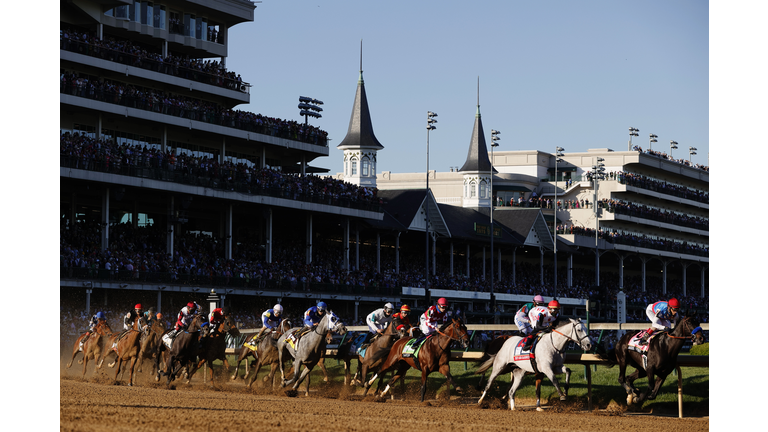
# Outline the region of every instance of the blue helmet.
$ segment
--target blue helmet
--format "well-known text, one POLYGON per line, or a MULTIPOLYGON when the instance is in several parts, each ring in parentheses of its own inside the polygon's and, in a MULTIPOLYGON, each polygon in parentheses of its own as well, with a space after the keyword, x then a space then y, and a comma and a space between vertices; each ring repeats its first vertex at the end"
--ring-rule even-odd
POLYGON ((327 309, 327 305, 323 302, 322 301, 317 304, 317 310, 320 311, 324 311, 327 309))
POLYGON ((105 313, 100 311, 96 313, 96 318, 99 319, 106 319, 106 315, 104 314, 105 313))

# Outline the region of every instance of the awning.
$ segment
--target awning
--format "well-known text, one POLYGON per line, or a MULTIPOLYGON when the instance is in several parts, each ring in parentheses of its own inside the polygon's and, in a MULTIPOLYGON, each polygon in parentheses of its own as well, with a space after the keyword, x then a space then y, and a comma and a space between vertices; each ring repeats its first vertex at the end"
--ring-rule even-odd
POLYGON ((527 188, 522 186, 508 185, 494 185, 493 190, 496 191, 503 191, 524 192, 530 192, 530 189, 527 188))
MULTIPOLYGON (((558 173, 559 172, 576 172, 577 168, 578 167, 569 167, 567 166, 563 167, 561 166, 557 168, 558 173)), ((552 168, 548 168, 547 171, 550 172, 554 172, 555 168, 554 167, 552 168)))

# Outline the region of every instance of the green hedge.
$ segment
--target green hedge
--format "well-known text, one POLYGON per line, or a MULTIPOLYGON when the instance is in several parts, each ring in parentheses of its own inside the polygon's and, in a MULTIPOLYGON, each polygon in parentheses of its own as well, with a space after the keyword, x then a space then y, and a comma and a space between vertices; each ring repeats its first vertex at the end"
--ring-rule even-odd
POLYGON ((709 355, 709 343, 705 343, 700 345, 694 346, 692 346, 690 350, 690 355, 709 355))

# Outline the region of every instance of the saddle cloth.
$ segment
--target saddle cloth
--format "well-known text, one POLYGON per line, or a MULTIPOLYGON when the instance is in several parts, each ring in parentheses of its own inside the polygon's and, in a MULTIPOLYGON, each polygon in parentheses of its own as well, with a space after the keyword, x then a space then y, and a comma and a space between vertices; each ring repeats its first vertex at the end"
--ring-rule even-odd
POLYGON ((535 359, 534 348, 542 334, 539 334, 531 345, 530 349, 526 350, 524 348, 526 338, 521 339, 515 346, 513 356, 513 360, 516 361, 532 360, 535 359))
POLYGON ((171 344, 172 346, 173 339, 171 339, 169 333, 167 333, 163 335, 161 339, 168 349, 171 349, 171 344))
POLYGON ((244 347, 253 351, 257 351, 257 345, 255 341, 256 340, 256 336, 254 335, 250 340, 245 342, 243 345, 244 347))
POLYGON ((641 354, 646 355, 649 349, 651 340, 653 339, 663 332, 659 331, 655 331, 651 336, 648 341, 648 343, 644 345, 640 345, 640 341, 646 331, 643 330, 631 337, 628 343, 628 349, 635 351, 641 354))
POLYGON ((403 348, 402 353, 402 358, 408 358, 413 357, 414 359, 418 358, 418 353, 426 340, 434 335, 430 335, 425 338, 415 338, 411 339, 407 342, 403 348))
POLYGON ((362 346, 368 335, 365 333, 361 333, 351 340, 348 347, 348 351, 350 355, 359 355, 364 357, 366 349, 362 349, 362 346))
POLYGON ((285 340, 288 345, 295 351, 298 344, 298 342, 299 338, 297 338, 295 332, 291 334, 285 339, 285 340))

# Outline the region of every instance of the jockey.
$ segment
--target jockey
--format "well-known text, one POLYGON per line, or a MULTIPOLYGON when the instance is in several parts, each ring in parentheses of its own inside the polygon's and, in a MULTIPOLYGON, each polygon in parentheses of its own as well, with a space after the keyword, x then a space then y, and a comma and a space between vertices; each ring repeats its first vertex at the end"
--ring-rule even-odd
POLYGON ((209 316, 209 331, 216 329, 218 325, 224 322, 225 317, 230 314, 229 308, 224 307, 222 308, 216 308, 212 310, 209 316))
POLYGON ((133 328, 133 324, 136 319, 142 315, 142 304, 136 304, 133 310, 127 313, 124 317, 124 330, 129 330, 133 328))
POLYGON ((99 311, 92 317, 89 323, 89 329, 86 333, 84 338, 81 341, 81 346, 89 338, 92 333, 94 333, 99 321, 106 321, 106 317, 105 312, 99 311))
POLYGON ((386 303, 383 308, 380 308, 370 313, 365 320, 369 328, 369 333, 366 340, 371 342, 384 333, 384 331, 391 322, 393 318, 394 306, 390 303, 386 303))
POLYGON ((186 306, 181 309, 178 315, 176 324, 175 325, 175 329, 177 333, 181 330, 186 330, 190 323, 192 319, 200 310, 200 306, 195 302, 189 302, 186 306))
POLYGON ((295 333, 298 337, 302 336, 316 327, 322 319, 325 314, 327 309, 327 305, 321 301, 315 306, 309 308, 304 314, 304 327, 299 331, 295 333))
POLYGON ((420 317, 420 325, 419 327, 422 333, 427 336, 437 331, 437 322, 446 320, 446 315, 448 304, 447 300, 444 298, 440 298, 437 302, 437 304, 429 307, 420 317))
POLYGON ((667 301, 660 301, 648 305, 646 309, 646 314, 652 323, 651 327, 647 329, 639 342, 640 345, 646 345, 656 328, 663 331, 669 331, 673 322, 677 322, 678 318, 677 313, 680 306, 679 302, 676 298, 672 298, 667 301))
POLYGON ((533 301, 525 304, 518 310, 514 318, 514 321, 518 328, 520 332, 524 335, 529 335, 533 330, 528 314, 532 309, 538 306, 544 306, 545 303, 543 297, 540 295, 536 295, 533 299, 533 301))
POLYGON ((392 316, 392 319, 398 319, 402 322, 398 325, 397 330, 405 329, 407 331, 411 331, 412 325, 408 317, 410 310, 409 306, 404 304, 400 307, 400 311, 392 316))
POLYGON ((144 312, 142 316, 144 320, 148 326, 151 326, 152 324, 156 319, 156 313, 154 307, 150 307, 147 311, 144 312))
POLYGON ((556 300, 552 300, 546 307, 542 306, 536 306, 528 314, 533 330, 526 338, 523 349, 530 349, 537 333, 549 327, 558 319, 560 311, 560 303, 556 300))
POLYGON ((274 305, 273 309, 269 309, 262 313, 261 317, 263 326, 254 340, 255 341, 260 341, 263 334, 266 330, 272 331, 278 327, 280 323, 283 311, 283 307, 279 303, 274 305))

